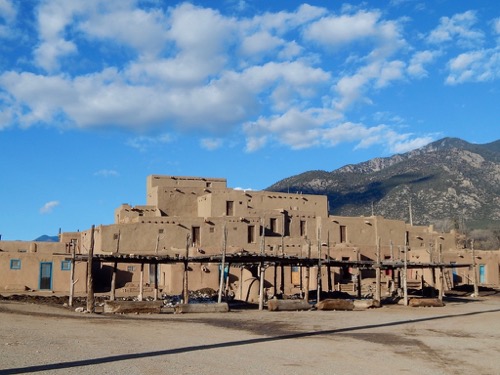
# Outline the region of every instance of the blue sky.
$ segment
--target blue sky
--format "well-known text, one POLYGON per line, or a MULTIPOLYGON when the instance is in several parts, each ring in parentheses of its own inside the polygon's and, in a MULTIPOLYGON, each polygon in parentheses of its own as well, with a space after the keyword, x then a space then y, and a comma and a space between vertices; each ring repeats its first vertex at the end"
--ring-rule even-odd
POLYGON ((292 0, 246 1, 74 0, 28 1, 0 0, 0 204, 0 232, 3 240, 30 240, 44 234, 88 229, 92 224, 112 224, 114 209, 122 203, 145 204, 145 179, 148 174, 224 177, 232 188, 263 189, 286 177, 316 169, 331 171, 344 165, 408 151, 443 137, 458 137, 474 143, 486 143, 499 139, 500 67, 500 1, 463 0, 311 1, 307 3, 292 0))

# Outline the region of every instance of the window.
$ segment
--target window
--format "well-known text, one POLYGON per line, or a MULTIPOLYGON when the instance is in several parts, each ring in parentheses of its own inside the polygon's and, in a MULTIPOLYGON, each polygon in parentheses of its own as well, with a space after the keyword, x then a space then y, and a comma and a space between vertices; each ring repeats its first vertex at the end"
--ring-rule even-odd
POLYGON ((272 233, 276 233, 277 225, 277 219, 275 218, 270 218, 270 232, 272 233))
POLYGON ((226 216, 234 216, 234 202, 232 201, 226 201, 226 216))
POLYGON ((345 243, 346 241, 346 226, 341 225, 339 228, 340 230, 340 241, 341 243, 345 243))
POLYGON ((301 285, 300 284, 301 279, 300 274, 300 267, 298 266, 292 266, 291 269, 291 283, 295 286, 301 285))
POLYGON ((248 243, 255 243, 255 226, 253 225, 249 225, 248 228, 248 243))
POLYGON ((200 246, 200 227, 196 226, 195 226, 193 227, 192 228, 192 242, 193 246, 200 246))
POLYGON ((71 261, 69 260, 64 260, 62 261, 61 262, 61 270, 66 271, 71 270, 71 261))
POLYGON ((135 266, 127 266, 127 271, 130 272, 134 272, 135 270, 135 266))
POLYGON ((10 269, 17 270, 21 269, 21 260, 19 259, 11 259, 10 262, 10 269))
POLYGON ((306 221, 302 220, 300 222, 300 236, 306 236, 306 221))

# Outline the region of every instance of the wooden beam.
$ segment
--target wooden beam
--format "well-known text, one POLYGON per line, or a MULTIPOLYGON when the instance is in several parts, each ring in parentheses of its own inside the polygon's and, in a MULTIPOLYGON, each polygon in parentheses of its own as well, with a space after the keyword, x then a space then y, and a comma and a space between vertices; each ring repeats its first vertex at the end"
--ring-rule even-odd
POLYGON ((91 230, 90 247, 87 262, 87 311, 90 313, 94 313, 95 309, 94 293, 93 282, 92 268, 93 264, 94 242, 94 237, 95 225, 92 225, 91 230))

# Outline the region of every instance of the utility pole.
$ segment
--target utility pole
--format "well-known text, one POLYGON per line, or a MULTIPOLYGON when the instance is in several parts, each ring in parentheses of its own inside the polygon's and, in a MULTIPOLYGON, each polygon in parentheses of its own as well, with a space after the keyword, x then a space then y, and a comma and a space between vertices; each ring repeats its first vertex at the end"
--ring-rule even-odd
POLYGON ((477 270, 477 265, 475 253, 474 243, 474 239, 471 239, 471 246, 473 262, 473 267, 474 279, 473 277, 474 285, 474 295, 475 297, 479 297, 478 275, 477 270))

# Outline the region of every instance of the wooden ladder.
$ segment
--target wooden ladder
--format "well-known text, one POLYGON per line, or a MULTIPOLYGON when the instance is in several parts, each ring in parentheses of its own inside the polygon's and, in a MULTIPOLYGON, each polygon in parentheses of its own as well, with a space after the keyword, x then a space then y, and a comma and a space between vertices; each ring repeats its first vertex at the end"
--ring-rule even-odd
POLYGON ((445 282, 446 288, 447 290, 451 290, 453 287, 453 285, 450 274, 450 270, 445 270, 447 271, 444 271, 445 282))

